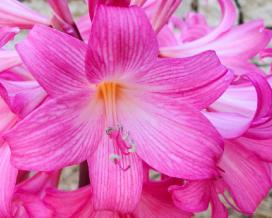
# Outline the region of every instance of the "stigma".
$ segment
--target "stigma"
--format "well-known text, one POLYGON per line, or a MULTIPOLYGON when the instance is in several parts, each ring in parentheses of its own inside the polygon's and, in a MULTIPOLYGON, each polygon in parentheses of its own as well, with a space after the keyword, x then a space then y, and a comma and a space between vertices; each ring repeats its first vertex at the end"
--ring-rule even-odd
POLYGON ((111 126, 107 128, 106 129, 106 133, 111 140, 113 140, 114 154, 113 152, 110 156, 110 160, 111 160, 116 164, 120 166, 120 168, 126 171, 131 167, 129 166, 125 167, 121 165, 122 157, 130 154, 136 152, 136 144, 132 138, 131 137, 129 132, 124 130, 123 126, 119 124, 115 125, 117 126, 111 126))

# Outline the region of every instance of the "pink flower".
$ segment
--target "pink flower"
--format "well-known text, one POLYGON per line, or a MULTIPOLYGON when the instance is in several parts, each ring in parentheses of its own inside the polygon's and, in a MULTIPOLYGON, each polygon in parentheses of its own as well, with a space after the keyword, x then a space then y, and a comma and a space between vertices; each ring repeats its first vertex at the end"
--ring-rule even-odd
POLYGON ((129 214, 122 214, 118 212, 110 211, 95 211, 93 207, 94 203, 92 197, 92 190, 90 186, 85 187, 74 191, 67 192, 54 189, 48 189, 44 200, 54 211, 54 215, 59 218, 86 217, 90 218, 94 217, 111 218, 133 217, 138 218, 172 218, 176 217, 183 218, 188 218, 192 217, 192 214, 181 210, 176 208, 173 204, 170 193, 168 192, 168 188, 171 183, 171 179, 170 181, 154 182, 148 182, 144 184, 142 193, 139 204, 133 212, 129 214))
POLYGON ((272 32, 266 29, 262 20, 253 21, 240 25, 235 25, 234 23, 237 18, 235 9, 234 2, 229 0, 219 0, 219 1, 221 7, 222 15, 221 23, 214 29, 208 26, 204 18, 197 14, 192 17, 190 16, 187 17, 184 23, 181 18, 175 17, 172 21, 172 26, 176 26, 180 33, 179 35, 175 34, 173 29, 166 27, 158 36, 161 45, 160 52, 163 57, 187 57, 208 50, 215 50, 220 60, 224 65, 233 70, 236 75, 241 75, 250 72, 262 73, 256 66, 250 63, 251 59, 267 46, 270 41, 272 36, 272 32), (194 23, 191 25, 192 19, 194 23))
POLYGON ((9 146, 5 145, 0 147, 0 169, 3 177, 0 181, 1 186, 0 191, 0 217, 40 217, 42 213, 43 216, 48 218, 53 217, 53 211, 44 204, 42 200, 45 194, 45 189, 56 187, 58 179, 58 173, 37 173, 32 177, 16 185, 16 178, 18 171, 10 164, 9 160, 10 156, 9 146))
POLYGON ((245 214, 252 215, 260 203, 267 195, 271 187, 271 175, 268 162, 271 162, 271 127, 272 91, 266 79, 260 75, 252 75, 250 74, 246 76, 253 84, 243 84, 232 86, 228 89, 220 99, 211 106, 211 112, 204 113, 212 122, 217 129, 225 139, 224 153, 218 164, 221 170, 218 179, 197 181, 190 181, 183 186, 175 186, 171 187, 175 204, 183 210, 191 212, 199 212, 207 209, 209 203, 212 203, 213 213, 213 217, 227 217, 227 211, 224 205, 219 199, 219 195, 224 196, 228 204, 238 211, 245 214), (235 204, 233 205, 224 192, 229 193, 235 204))
POLYGON ((12 160, 19 169, 40 170, 50 171, 81 162, 88 159, 90 176, 92 181, 94 204, 95 209, 116 210, 125 213, 133 211, 140 199, 143 175, 142 160, 166 175, 190 179, 203 179, 219 175, 215 165, 222 152, 221 138, 199 110, 205 108, 217 99, 228 86, 233 77, 220 63, 214 53, 209 51, 190 58, 180 59, 157 59, 158 49, 155 35, 144 13, 137 7, 126 8, 100 7, 93 21, 90 40, 88 45, 67 35, 43 26, 34 27, 27 39, 17 47, 23 62, 51 98, 23 120, 4 136, 11 146, 12 160))
POLYGON ((219 196, 222 196, 232 208, 244 214, 252 215, 261 202, 267 195, 271 187, 270 172, 268 163, 263 162, 260 158, 250 151, 245 148, 240 144, 235 141, 226 141, 225 146, 224 153, 219 163, 219 167, 222 169, 219 178, 215 180, 210 180, 188 181, 184 186, 172 186, 170 189, 172 192, 174 202, 176 206, 185 211, 192 212, 200 212, 206 210, 210 202, 212 206, 212 217, 228 218, 227 210, 224 204, 220 201, 219 196), (235 203, 233 205, 226 195, 227 191, 235 203))

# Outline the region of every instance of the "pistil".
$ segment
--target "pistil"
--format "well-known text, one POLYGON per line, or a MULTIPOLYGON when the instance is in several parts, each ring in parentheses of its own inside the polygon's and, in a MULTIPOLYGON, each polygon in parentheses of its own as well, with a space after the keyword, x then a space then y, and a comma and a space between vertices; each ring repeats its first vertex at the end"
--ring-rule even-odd
POLYGON ((109 157, 115 164, 119 165, 121 169, 125 171, 129 169, 131 166, 124 167, 121 163, 123 156, 128 155, 131 153, 136 151, 136 145, 132 138, 131 140, 130 134, 128 131, 124 131, 123 126, 119 123, 117 111, 117 106, 118 98, 122 93, 122 86, 115 82, 103 82, 98 87, 98 98, 102 99, 104 103, 106 116, 107 127, 105 131, 108 136, 113 142, 114 153, 109 157))

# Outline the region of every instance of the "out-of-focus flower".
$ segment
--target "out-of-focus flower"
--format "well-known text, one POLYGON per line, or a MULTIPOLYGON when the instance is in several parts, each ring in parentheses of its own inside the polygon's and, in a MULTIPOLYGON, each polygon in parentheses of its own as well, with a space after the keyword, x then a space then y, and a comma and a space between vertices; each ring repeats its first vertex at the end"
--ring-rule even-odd
POLYGON ((1 0, 0 5, 0 26, 8 26, 13 27, 26 28, 26 29, 30 28, 35 24, 39 24, 50 25, 50 20, 34 11, 29 8, 23 4, 16 0, 1 0))
POLYGON ((222 19, 220 24, 216 28, 212 28, 207 25, 204 17, 198 14, 189 14, 184 22, 181 18, 174 17, 168 26, 159 34, 158 38, 161 45, 160 54, 165 57, 187 57, 208 50, 215 50, 220 60, 224 65, 233 70, 236 75, 240 75, 251 72, 262 73, 262 72, 258 67, 251 63, 251 59, 266 47, 270 41, 272 36, 272 32, 265 28, 263 21, 259 20, 250 22, 240 25, 235 25, 234 23, 237 17, 233 1, 227 0, 219 0, 222 13, 222 19), (176 31, 180 31, 177 35, 176 31))

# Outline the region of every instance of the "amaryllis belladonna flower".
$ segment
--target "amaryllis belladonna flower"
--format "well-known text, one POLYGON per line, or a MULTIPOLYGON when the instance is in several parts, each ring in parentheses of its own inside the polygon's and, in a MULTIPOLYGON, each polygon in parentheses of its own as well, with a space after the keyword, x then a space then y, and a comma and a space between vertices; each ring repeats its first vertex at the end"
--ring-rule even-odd
POLYGON ((217 99, 232 81, 232 75, 220 63, 214 52, 208 51, 190 58, 180 59, 159 59, 157 41, 151 26, 143 11, 137 7, 125 8, 100 6, 95 15, 88 45, 63 33, 43 26, 35 26, 26 40, 18 45, 17 49, 25 65, 49 95, 50 99, 16 125, 5 137, 11 147, 13 164, 21 169, 50 171, 88 159, 91 182, 93 189, 94 205, 95 209, 114 209, 124 213, 132 211, 137 204, 141 195, 142 179, 142 160, 166 175, 190 179, 202 179, 217 176, 218 170, 215 164, 222 152, 222 142, 219 135, 199 110, 205 108, 217 99))

